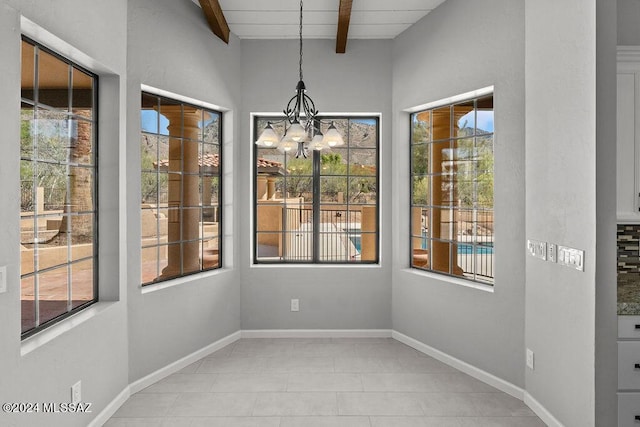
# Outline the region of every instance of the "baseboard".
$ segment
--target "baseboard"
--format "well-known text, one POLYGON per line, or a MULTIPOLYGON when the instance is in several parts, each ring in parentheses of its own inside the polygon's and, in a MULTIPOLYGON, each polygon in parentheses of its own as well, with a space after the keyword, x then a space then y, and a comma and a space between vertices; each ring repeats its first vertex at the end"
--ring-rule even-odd
POLYGON ((187 366, 236 341, 241 338, 241 331, 237 331, 180 359, 136 381, 130 385, 131 394, 134 394, 170 375, 179 371, 187 366))
POLYGON ((413 348, 438 360, 461 371, 502 391, 520 400, 524 400, 525 392, 522 388, 516 386, 496 376, 454 357, 401 333, 394 330, 392 334, 393 338, 413 348))
POLYGON ((530 393, 525 392, 524 399, 524 403, 531 408, 534 412, 548 427, 564 427, 562 423, 555 418, 544 406, 529 394, 530 393))
POLYGON ((520 400, 524 401, 540 419, 550 427, 564 427, 546 408, 524 390, 487 372, 399 332, 387 329, 362 329, 354 330, 338 329, 318 330, 314 329, 282 330, 241 330, 227 336, 168 365, 132 383, 119 393, 90 423, 88 427, 98 427, 106 423, 109 419, 131 395, 180 370, 206 356, 242 338, 386 338, 390 337, 463 372, 500 390, 520 400))
POLYGON ((88 425, 88 427, 100 427, 104 425, 126 401, 131 395, 130 388, 131 387, 127 386, 93 419, 88 425))
POLYGON ((242 338, 390 338, 392 335, 392 331, 388 329, 308 329, 293 329, 283 330, 265 329, 263 330, 242 330, 241 334, 242 338))
POLYGON ((476 367, 421 342, 394 330, 392 333, 393 338, 413 348, 463 372, 500 390, 522 401, 549 427, 564 427, 548 410, 523 389, 476 367))

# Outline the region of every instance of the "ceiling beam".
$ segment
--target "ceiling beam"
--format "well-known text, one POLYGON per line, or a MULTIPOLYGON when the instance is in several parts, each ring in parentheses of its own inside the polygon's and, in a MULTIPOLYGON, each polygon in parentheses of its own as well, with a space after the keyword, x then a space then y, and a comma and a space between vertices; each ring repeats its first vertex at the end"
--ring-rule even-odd
POLYGON ((219 4, 218 0, 199 0, 199 3, 203 11, 210 28, 214 34, 227 44, 229 43, 229 35, 230 31, 222 10, 219 4))
POLYGON ((336 53, 345 53, 346 49, 347 39, 352 7, 352 0, 340 0, 338 16, 338 24, 336 42, 336 53))

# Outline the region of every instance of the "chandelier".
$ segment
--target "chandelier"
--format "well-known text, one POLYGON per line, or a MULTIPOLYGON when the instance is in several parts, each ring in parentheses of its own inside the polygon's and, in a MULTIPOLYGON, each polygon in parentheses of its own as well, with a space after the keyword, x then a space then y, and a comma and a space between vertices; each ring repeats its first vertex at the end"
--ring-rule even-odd
POLYGON ((300 1, 299 50, 299 80, 296 87, 296 93, 288 102, 283 111, 285 117, 281 120, 269 121, 255 143, 259 146, 265 148, 276 148, 283 153, 293 152, 295 149, 296 159, 301 157, 308 158, 308 148, 319 151, 326 148, 339 146, 344 144, 342 137, 336 128, 334 122, 326 122, 317 118, 318 112, 313 101, 306 93, 306 89, 303 79, 302 65, 303 61, 303 40, 302 36, 303 22, 303 0, 300 1), (285 123, 285 134, 281 137, 277 134, 272 125, 276 123, 285 123), (322 122, 330 124, 324 136, 319 127, 322 122))

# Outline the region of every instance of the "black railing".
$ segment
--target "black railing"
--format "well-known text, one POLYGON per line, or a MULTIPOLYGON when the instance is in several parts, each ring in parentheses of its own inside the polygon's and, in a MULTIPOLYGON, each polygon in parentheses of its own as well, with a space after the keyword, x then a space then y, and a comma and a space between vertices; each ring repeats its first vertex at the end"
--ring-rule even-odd
MULTIPOLYGON (((493 211, 476 210, 463 212, 456 211, 451 213, 451 220, 441 222, 440 227, 445 223, 451 234, 447 236, 452 239, 435 237, 435 240, 451 243, 450 264, 461 268, 465 277, 484 282, 493 282, 494 276, 494 232, 493 211)), ((431 237, 428 228, 430 222, 428 209, 422 209, 422 243, 420 247, 428 253, 431 249, 430 245, 431 237)), ((425 268, 430 270, 429 263, 425 268)))
MULTIPOLYGON (((320 211, 319 231, 315 234, 319 240, 319 261, 340 262, 359 261, 361 250, 361 212, 355 210, 337 209, 322 209, 320 211)), ((282 259, 292 261, 313 261, 314 236, 313 209, 301 207, 286 207, 283 212, 281 239, 282 243, 282 259)))

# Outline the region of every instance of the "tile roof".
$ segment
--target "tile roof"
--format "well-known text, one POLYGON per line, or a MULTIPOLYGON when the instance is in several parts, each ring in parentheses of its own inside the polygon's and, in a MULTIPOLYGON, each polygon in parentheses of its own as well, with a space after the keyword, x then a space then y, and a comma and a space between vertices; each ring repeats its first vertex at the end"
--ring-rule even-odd
POLYGON ((257 164, 258 168, 266 168, 271 167, 278 168, 282 167, 282 163, 262 158, 258 158, 257 160, 257 164))
MULTIPOLYGON (((219 167, 219 154, 205 154, 204 156, 200 155, 199 158, 199 168, 215 168, 219 167)), ((282 168, 282 163, 275 161, 269 160, 262 158, 257 158, 257 168, 282 168)), ((159 162, 154 162, 154 167, 157 168, 165 169, 169 167, 169 159, 164 159, 159 162)))

